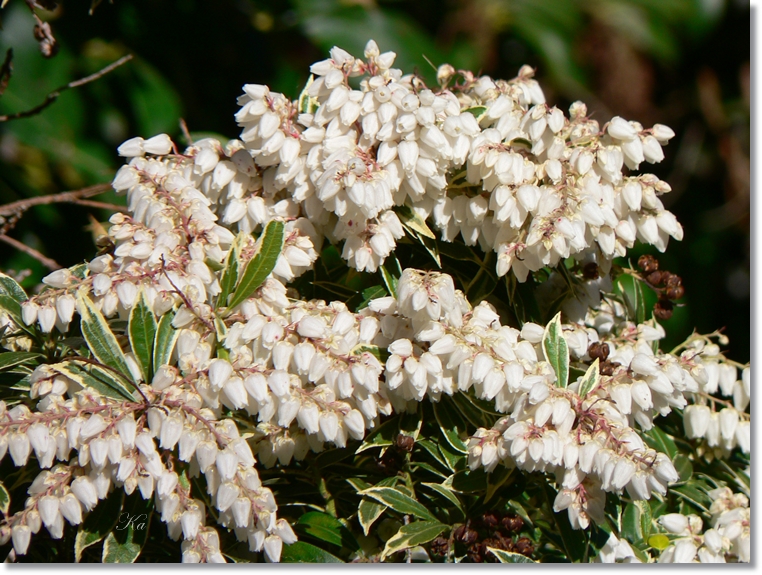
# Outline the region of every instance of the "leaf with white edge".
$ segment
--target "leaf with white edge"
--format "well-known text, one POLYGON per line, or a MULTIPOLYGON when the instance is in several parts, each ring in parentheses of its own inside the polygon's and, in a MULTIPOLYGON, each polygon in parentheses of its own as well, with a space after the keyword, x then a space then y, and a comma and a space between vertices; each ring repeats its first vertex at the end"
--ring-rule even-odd
POLYGON ((97 506, 85 517, 83 522, 79 525, 75 541, 75 561, 80 562, 83 552, 86 548, 99 542, 115 527, 120 515, 124 498, 124 490, 116 489, 103 501, 99 502, 97 506))
POLYGON ((217 299, 217 308, 227 307, 228 296, 233 292, 238 281, 239 269, 238 255, 241 233, 234 243, 228 254, 224 270, 220 279, 220 292, 217 299))
POLYGON ((284 222, 272 220, 267 225, 262 235, 258 241, 259 248, 256 254, 249 262, 243 272, 240 280, 230 300, 228 307, 233 308, 251 296, 261 285, 274 269, 278 258, 282 251, 285 239, 284 222))
POLYGON ((394 277, 384 265, 381 265, 379 269, 381 273, 384 284, 387 290, 393 297, 397 298, 397 292, 398 278, 394 277))
POLYGON ((473 106, 466 109, 461 113, 466 112, 470 113, 479 121, 486 111, 488 109, 484 106, 473 106))
POLYGON ((465 423, 457 410, 452 407, 447 400, 443 398, 443 401, 432 404, 437 422, 448 444, 459 453, 468 453, 468 449, 465 443, 459 435, 466 433, 466 427, 465 423))
POLYGON ((580 398, 584 399, 590 391, 597 387, 600 381, 599 364, 599 359, 596 358, 583 377, 578 390, 578 394, 580 398))
POLYGON ((31 335, 35 334, 34 327, 32 326, 27 326, 23 321, 21 311, 21 306, 19 302, 11 296, 6 294, 0 294, 0 311, 5 311, 16 326, 23 331, 31 335))
POLYGON ((84 387, 90 387, 102 395, 120 401, 126 400, 135 401, 135 397, 124 379, 109 369, 74 359, 70 359, 60 363, 49 365, 50 369, 58 372, 67 377, 72 379, 84 387))
POLYGON ((156 318, 146 298, 144 290, 141 289, 136 303, 132 308, 129 319, 128 329, 130 344, 141 370, 144 382, 151 383, 153 376, 153 350, 157 326, 156 318))
POLYGON ((561 318, 560 311, 548 324, 545 329, 543 340, 543 349, 546 360, 550 363, 556 375, 556 386, 563 388, 568 387, 569 369, 569 352, 568 345, 562 333, 561 318))
POLYGON ((77 307, 81 317, 80 324, 83 336, 94 357, 103 364, 113 368, 131 378, 131 373, 122 350, 115 336, 104 317, 85 293, 81 291, 77 297, 77 307))
POLYGON ((407 205, 404 205, 395 207, 395 211, 399 217, 402 224, 411 230, 416 232, 422 236, 432 239, 436 239, 435 235, 428 226, 423 218, 413 209, 407 205))
POLYGON ((390 487, 372 487, 362 491, 361 490, 360 495, 366 496, 382 503, 391 509, 403 515, 413 515, 421 519, 427 520, 436 521, 436 517, 423 505, 411 497, 401 492, 399 489, 390 487))
POLYGON ((350 354, 354 356, 359 356, 365 353, 369 353, 378 359, 382 364, 386 362, 390 355, 386 347, 381 347, 369 344, 358 344, 351 350, 350 354))
POLYGON ((387 541, 382 556, 382 560, 388 556, 394 553, 429 542, 451 527, 436 521, 417 521, 402 526, 397 533, 387 541))
POLYGON ((486 549, 498 559, 500 563, 538 563, 530 558, 518 553, 506 551, 490 547, 486 549))
POLYGON ((23 364, 27 362, 42 356, 42 354, 34 352, 7 352, 5 353, 0 353, 0 370, 6 369, 23 364))
MULTIPOLYGON (((363 533, 367 536, 373 523, 381 516, 386 508, 385 505, 369 499, 362 499, 358 507, 358 518, 363 529, 363 533)), ((390 477, 382 480, 377 483, 376 487, 387 487, 394 486, 399 478, 395 477, 390 477)))
POLYGON ((12 278, 6 274, 0 273, 0 294, 7 295, 11 297, 20 303, 27 300, 28 297, 24 289, 12 278))
POLYGON ((117 524, 104 540, 102 559, 102 563, 134 563, 138 558, 148 538, 149 526, 154 507, 153 499, 144 500, 138 492, 134 492, 130 497, 126 498, 117 524))
POLYGON ((2 482, 0 482, 0 512, 3 516, 7 516, 9 512, 11 499, 9 493, 2 482))
POLYGON ((379 447, 387 447, 393 445, 394 441, 399 433, 399 418, 395 417, 388 420, 376 428, 369 434, 365 438, 361 446, 357 449, 355 453, 360 453, 368 449, 379 447))
POLYGON ((448 501, 457 512, 455 518, 451 513, 451 519, 454 521, 464 521, 466 517, 466 511, 463 504, 455 493, 450 489, 438 483, 423 482, 420 484, 435 492, 448 501))
POLYGON ((298 98, 298 109, 300 113, 311 114, 319 106, 317 99, 309 95, 309 89, 314 80, 314 75, 311 74, 298 98))
POLYGON ((161 318, 158 323, 153 350, 153 366, 154 370, 158 370, 161 366, 168 365, 170 362, 176 341, 179 335, 179 330, 175 328, 172 323, 176 313, 172 310, 165 313, 161 318))
POLYGON ((658 426, 654 426, 648 431, 643 434, 644 440, 648 446, 669 456, 670 459, 674 459, 678 453, 678 449, 674 439, 663 431, 658 426))

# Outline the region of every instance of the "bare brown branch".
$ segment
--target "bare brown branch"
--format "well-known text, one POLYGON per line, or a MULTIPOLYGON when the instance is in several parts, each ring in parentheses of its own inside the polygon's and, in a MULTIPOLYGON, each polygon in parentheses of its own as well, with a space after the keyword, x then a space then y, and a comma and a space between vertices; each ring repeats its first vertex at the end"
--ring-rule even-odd
POLYGON ((44 266, 53 271, 63 267, 55 261, 47 257, 38 251, 26 245, 19 241, 4 234, 0 234, 0 241, 4 242, 21 251, 31 256, 41 262, 44 266))
POLYGON ((21 213, 37 205, 44 205, 54 203, 72 203, 78 200, 91 197, 102 193, 111 189, 111 183, 102 183, 78 190, 43 196, 34 197, 21 200, 0 206, 0 216, 8 216, 21 213))
POLYGON ((0 115, 0 122, 4 122, 29 117, 38 114, 57 100, 61 93, 68 89, 78 87, 96 80, 109 73, 133 58, 132 54, 128 54, 97 72, 81 79, 70 82, 47 95, 44 101, 35 107, 28 110, 6 115, 0 115))

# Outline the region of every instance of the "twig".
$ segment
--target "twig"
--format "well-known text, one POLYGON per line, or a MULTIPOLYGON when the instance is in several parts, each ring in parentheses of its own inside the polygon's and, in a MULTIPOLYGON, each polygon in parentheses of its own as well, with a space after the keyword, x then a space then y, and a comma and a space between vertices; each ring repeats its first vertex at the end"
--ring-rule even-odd
POLYGON ((44 205, 54 203, 69 203, 100 194, 111 189, 111 183, 102 183, 78 190, 43 196, 39 196, 14 202, 0 206, 0 216, 7 216, 24 212, 30 208, 39 205, 44 205))
POLYGON ((2 122, 29 117, 38 114, 53 103, 60 95, 64 91, 68 89, 78 87, 98 79, 105 75, 132 59, 132 55, 128 54, 97 72, 86 77, 68 83, 48 94, 43 102, 37 106, 28 110, 7 115, 0 115, 0 122, 2 122))
POLYGON ((61 269, 63 267, 53 260, 45 256, 38 251, 4 234, 0 235, 0 240, 31 256, 41 262, 45 266, 51 270, 61 269))
POLYGON ((89 200, 79 199, 74 199, 71 203, 78 205, 109 210, 119 212, 128 213, 129 211, 127 207, 109 203, 89 200))

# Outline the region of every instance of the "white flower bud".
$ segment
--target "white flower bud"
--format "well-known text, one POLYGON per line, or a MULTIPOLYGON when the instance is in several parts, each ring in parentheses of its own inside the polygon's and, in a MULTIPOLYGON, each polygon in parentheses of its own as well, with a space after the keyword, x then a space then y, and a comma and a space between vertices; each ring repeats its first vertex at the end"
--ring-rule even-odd
POLYGON ((117 149, 118 154, 123 157, 136 157, 144 155, 143 142, 145 141, 140 137, 134 137, 127 140, 120 145, 117 149))
POLYGON ((233 371, 233 369, 230 363, 224 359, 219 358, 211 360, 208 370, 208 375, 211 386, 216 390, 220 389, 229 379, 233 371))
POLYGON ((172 142, 167 134, 160 134, 144 141, 142 144, 143 152, 156 155, 164 155, 169 154, 172 150, 172 142))

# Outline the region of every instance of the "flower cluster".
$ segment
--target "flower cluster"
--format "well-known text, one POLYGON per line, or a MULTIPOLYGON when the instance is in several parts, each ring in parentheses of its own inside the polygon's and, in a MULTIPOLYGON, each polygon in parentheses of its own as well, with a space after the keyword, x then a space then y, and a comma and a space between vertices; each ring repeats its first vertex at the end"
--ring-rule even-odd
POLYGON ((727 486, 711 490, 709 494, 713 501, 710 511, 711 517, 711 527, 702 532, 703 520, 695 514, 685 515, 674 513, 661 516, 659 522, 666 531, 675 536, 672 542, 659 556, 658 563, 702 563, 751 562, 750 516, 749 499, 743 493, 734 493, 727 486))
POLYGON ((645 130, 640 124, 616 117, 602 127, 588 116, 583 103, 572 104, 569 119, 557 108, 548 106, 530 67, 523 67, 512 81, 495 80, 443 65, 438 72, 440 87, 429 89, 419 77, 393 68, 394 52, 380 53, 375 42, 369 41, 362 60, 334 47, 329 59, 311 65, 312 79, 297 102, 262 85, 245 85, 236 119, 243 130, 240 137, 256 164, 265 195, 292 199, 331 241, 344 241, 343 256, 357 270, 376 271, 404 233, 396 207, 406 205, 424 220, 430 217, 446 242, 460 235, 465 243, 498 253, 497 273, 502 276, 512 269, 521 282, 531 272, 573 255, 594 254, 605 267, 639 239, 664 251, 669 237, 682 239, 682 229, 672 214, 664 209, 659 197, 671 188, 651 174, 623 175, 624 166, 635 171, 642 162, 659 162, 664 158, 661 147, 675 134, 663 124, 645 130))

